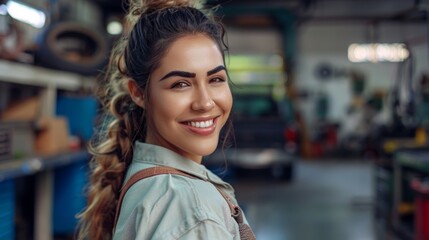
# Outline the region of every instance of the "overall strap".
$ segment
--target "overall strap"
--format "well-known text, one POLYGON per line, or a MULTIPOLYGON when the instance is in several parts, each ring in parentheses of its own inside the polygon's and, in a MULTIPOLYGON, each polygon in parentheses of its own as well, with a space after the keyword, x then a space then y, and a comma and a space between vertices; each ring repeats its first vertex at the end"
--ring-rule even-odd
POLYGON ((240 238, 242 240, 256 240, 256 237, 253 232, 249 225, 248 225, 243 222, 243 214, 241 208, 237 205, 235 205, 229 196, 217 186, 215 185, 217 189, 223 197, 227 202, 230 208, 232 217, 233 217, 238 224, 239 228, 240 238))
MULTIPOLYGON (((199 179, 206 181, 206 180, 194 175, 189 174, 174 168, 161 166, 157 166, 141 170, 134 174, 125 184, 121 190, 119 198, 117 203, 115 216, 113 230, 114 231, 117 223, 123 199, 125 195, 129 188, 139 181, 146 178, 159 175, 166 174, 173 174, 178 175, 185 176, 190 178, 199 179)), ((213 184, 222 196, 226 201, 230 209, 231 215, 239 225, 241 239, 255 239, 253 233, 248 225, 243 223, 243 219, 242 212, 239 206, 235 205, 229 196, 217 186, 213 184)))

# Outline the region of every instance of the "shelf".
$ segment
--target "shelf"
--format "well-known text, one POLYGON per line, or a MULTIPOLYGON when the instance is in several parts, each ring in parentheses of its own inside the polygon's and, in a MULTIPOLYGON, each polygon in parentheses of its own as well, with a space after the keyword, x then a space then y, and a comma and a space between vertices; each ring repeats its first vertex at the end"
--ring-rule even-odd
POLYGON ((83 151, 64 153, 52 156, 44 157, 36 157, 19 160, 14 160, 4 161, 0 162, 0 182, 5 181, 5 180, 27 175, 35 174, 35 173, 62 166, 81 161, 87 161, 90 157, 87 151, 81 150, 83 151))
POLYGON ((421 151, 417 152, 406 151, 397 153, 396 158, 400 165, 409 167, 426 173, 429 174, 429 151, 421 151))
MULTIPOLYGON (((34 221, 34 240, 53 240, 52 221, 52 212, 54 188, 54 180, 55 168, 61 167, 81 162, 85 163, 90 159, 90 155, 85 151, 78 151, 76 152, 68 152, 52 156, 38 156, 18 160, 0 161, 0 182, 4 182, 28 175, 35 175, 34 182, 35 180, 34 221)), ((41 106, 40 113, 40 117, 55 117, 56 105, 58 90, 75 91, 92 89, 95 83, 94 77, 88 76, 84 76, 74 73, 49 69, 32 65, 0 60, 0 83, 12 84, 18 84, 23 86, 40 87, 39 93, 41 106)), ((9 95, 8 87, 0 89, 0 96, 7 100, 9 95)))
POLYGON ((0 81, 5 82, 21 84, 34 86, 45 87, 54 87, 61 90, 78 90, 83 87, 87 86, 91 86, 91 77, 87 77, 74 73, 55 70, 49 69, 28 64, 17 63, 4 60, 0 60, 0 81))

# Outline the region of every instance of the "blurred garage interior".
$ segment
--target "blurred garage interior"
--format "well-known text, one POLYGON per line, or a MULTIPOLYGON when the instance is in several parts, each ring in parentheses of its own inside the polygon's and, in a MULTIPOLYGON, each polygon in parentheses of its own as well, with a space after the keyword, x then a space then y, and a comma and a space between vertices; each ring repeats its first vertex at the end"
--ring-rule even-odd
MULTIPOLYGON (((229 50, 227 61, 234 98, 233 121, 235 138, 224 148, 220 147, 202 163, 234 186, 238 199, 258 240, 311 240, 315 239, 346 240, 429 240, 429 144, 427 135, 429 128, 429 0, 208 0, 206 4, 225 25, 229 50)), ((122 1, 99 0, 0 0, 0 239, 15 239, 58 240, 73 239, 77 222, 75 216, 85 205, 84 189, 86 185, 89 155, 85 147, 90 140, 97 122, 99 104, 93 94, 97 85, 97 78, 105 67, 110 49, 126 27, 122 25, 126 6, 122 1)))

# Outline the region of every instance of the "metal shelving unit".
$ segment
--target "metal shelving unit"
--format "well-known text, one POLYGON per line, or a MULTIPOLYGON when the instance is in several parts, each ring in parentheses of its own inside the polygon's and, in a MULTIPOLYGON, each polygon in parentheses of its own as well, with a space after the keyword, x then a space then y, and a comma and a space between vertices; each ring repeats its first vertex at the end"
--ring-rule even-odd
POLYGON ((376 216, 378 220, 384 222, 387 228, 389 228, 398 236, 402 239, 414 239, 414 195, 410 186, 410 182, 413 177, 429 176, 429 149, 405 149, 396 151, 391 158, 376 163, 376 169, 375 173, 376 187, 375 191, 376 201, 376 216))
MULTIPOLYGON (((39 156, 18 160, 13 159, 0 162, 0 183, 13 180, 26 175, 34 175, 36 180, 35 187, 35 199, 34 240, 48 240, 53 239, 52 222, 53 188, 54 183, 53 174, 53 170, 58 167, 67 165, 78 161, 87 160, 89 157, 85 151, 69 152, 60 154, 53 156, 39 156)), ((40 89, 41 103, 41 116, 55 116, 57 94, 58 90, 70 91, 74 91, 91 88, 93 84, 91 77, 87 77, 72 73, 48 69, 31 65, 0 60, 0 82, 4 86, 8 84, 17 84, 30 87, 37 87, 40 89)), ((7 87, 0 89, 0 95, 4 96, 9 94, 7 87)))

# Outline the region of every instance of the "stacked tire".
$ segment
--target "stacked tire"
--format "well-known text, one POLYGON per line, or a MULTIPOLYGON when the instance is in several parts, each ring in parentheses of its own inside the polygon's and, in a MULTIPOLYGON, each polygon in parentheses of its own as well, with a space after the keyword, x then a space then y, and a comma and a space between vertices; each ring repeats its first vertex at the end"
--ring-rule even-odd
POLYGON ((35 60, 37 65, 55 69, 73 72, 85 75, 96 75, 103 69, 107 62, 110 47, 105 35, 97 31, 79 23, 71 22, 61 22, 50 26, 39 36, 37 50, 35 54, 35 60))

